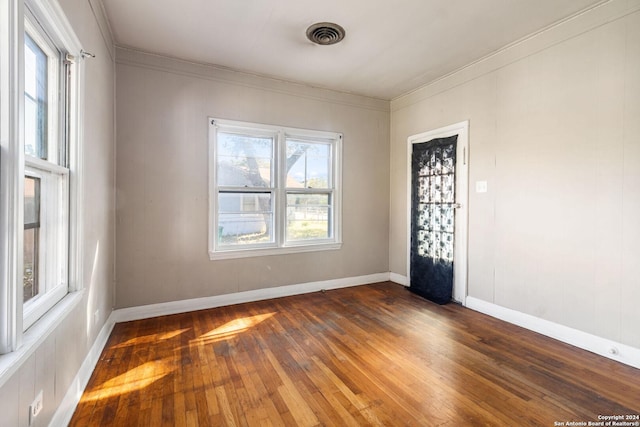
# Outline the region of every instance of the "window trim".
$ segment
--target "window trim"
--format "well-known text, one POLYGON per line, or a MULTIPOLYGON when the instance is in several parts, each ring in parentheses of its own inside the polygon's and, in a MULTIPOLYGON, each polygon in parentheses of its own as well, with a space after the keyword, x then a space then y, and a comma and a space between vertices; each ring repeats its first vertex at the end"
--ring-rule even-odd
POLYGON ((24 95, 21 91, 21 71, 24 16, 23 2, 15 0, 0 2, 0 48, 3 52, 0 56, 0 142, 3 154, 0 158, 0 312, 5 314, 0 320, 0 354, 10 352, 18 348, 22 339, 22 304, 16 304, 19 288, 14 284, 21 283, 23 272, 20 264, 23 255, 18 249, 18 241, 23 229, 23 213, 21 208, 23 193, 20 188, 23 177, 22 167, 24 155, 19 143, 20 133, 21 107, 24 95))
POLYGON ((52 331, 51 327, 67 315, 80 300, 78 296, 82 294, 82 254, 80 250, 83 235, 82 212, 82 133, 83 123, 82 108, 84 69, 81 53, 82 47, 57 0, 8 0, 0 5, 0 20, 2 24, 0 35, 0 47, 3 53, 0 57, 0 86, 3 155, 0 159, 0 202, 0 266, 3 270, 0 279, 0 381, 6 380, 7 372, 17 369, 24 355, 34 351, 34 345, 52 331), (67 133, 70 183, 68 216, 69 220, 68 240, 69 250, 66 295, 27 330, 23 327, 24 322, 22 297, 23 217, 23 200, 25 164, 24 145, 24 32, 27 15, 40 24, 56 46, 63 46, 68 53, 66 60, 72 61, 74 70, 66 81, 69 86, 69 100, 68 113, 70 124, 65 123, 63 131, 67 133))
MULTIPOLYGON (((209 208, 208 221, 209 225, 208 248, 210 260, 217 260, 331 250, 336 250, 342 248, 342 199, 341 195, 342 173, 342 134, 337 132, 319 131, 238 121, 208 117, 209 129, 209 208), (273 193, 273 242, 257 244, 243 247, 219 245, 217 241, 218 219, 217 195, 219 189, 217 185, 217 133, 219 129, 240 132, 251 132, 252 135, 273 136, 274 140, 273 165, 273 184, 260 190, 273 193), (286 241, 286 224, 287 194, 293 191, 286 188, 286 170, 280 166, 286 163, 286 142, 288 138, 308 140, 310 142, 325 142, 331 146, 330 178, 330 189, 318 190, 324 193, 331 192, 333 204, 331 219, 333 231, 332 238, 294 241, 286 241)), ((253 187, 246 190, 238 189, 239 192, 253 192, 253 187)))

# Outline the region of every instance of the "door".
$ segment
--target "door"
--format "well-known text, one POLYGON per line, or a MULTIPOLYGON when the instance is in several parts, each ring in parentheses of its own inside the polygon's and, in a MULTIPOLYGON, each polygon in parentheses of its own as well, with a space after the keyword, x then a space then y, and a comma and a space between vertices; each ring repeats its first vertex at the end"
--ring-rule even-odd
POLYGON ((454 299, 464 304, 466 293, 466 215, 460 214, 466 203, 466 180, 460 177, 460 172, 466 176, 466 121, 463 133, 458 127, 454 129, 446 128, 410 138, 410 185, 411 189, 409 218, 410 222, 410 238, 408 255, 409 267, 409 290, 439 304, 445 304, 454 299))

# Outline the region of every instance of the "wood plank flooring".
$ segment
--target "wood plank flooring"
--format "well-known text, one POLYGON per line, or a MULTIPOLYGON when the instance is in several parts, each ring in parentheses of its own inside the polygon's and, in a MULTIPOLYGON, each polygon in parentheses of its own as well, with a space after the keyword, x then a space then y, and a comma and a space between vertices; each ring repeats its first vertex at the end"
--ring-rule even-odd
POLYGON ((70 426, 318 426, 480 426, 553 426, 557 423, 598 421, 598 415, 640 415, 640 371, 452 304, 437 306, 392 283, 382 283, 117 324, 71 421, 70 426))

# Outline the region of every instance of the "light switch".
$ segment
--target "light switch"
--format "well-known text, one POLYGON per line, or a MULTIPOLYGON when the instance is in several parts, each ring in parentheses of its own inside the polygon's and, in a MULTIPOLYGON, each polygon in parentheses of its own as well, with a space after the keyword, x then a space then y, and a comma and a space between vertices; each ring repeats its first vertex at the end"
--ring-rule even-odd
POLYGON ((487 185, 487 181, 476 181, 476 193, 486 193, 488 188, 487 185))

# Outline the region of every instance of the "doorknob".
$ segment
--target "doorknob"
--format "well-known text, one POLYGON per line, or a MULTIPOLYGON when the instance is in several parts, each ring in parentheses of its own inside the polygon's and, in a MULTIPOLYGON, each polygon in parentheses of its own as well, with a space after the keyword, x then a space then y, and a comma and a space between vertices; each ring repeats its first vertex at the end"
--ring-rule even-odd
POLYGON ((455 208, 453 209, 459 209, 463 207, 464 206, 460 203, 455 203, 453 207, 455 208))

